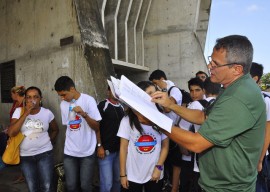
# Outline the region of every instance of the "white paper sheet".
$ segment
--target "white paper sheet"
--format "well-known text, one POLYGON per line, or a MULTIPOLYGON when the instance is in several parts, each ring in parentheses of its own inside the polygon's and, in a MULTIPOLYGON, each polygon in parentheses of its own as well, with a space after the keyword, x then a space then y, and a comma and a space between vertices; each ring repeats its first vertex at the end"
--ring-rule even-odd
POLYGON ((171 129, 173 121, 168 117, 158 111, 156 105, 151 101, 151 97, 144 91, 128 79, 123 75, 122 75, 120 80, 111 77, 112 81, 112 86, 114 86, 114 88, 116 95, 119 100, 123 101, 129 106, 140 113, 141 114, 161 128, 171 133, 171 129), (118 93, 116 93, 116 89, 118 89, 118 93))

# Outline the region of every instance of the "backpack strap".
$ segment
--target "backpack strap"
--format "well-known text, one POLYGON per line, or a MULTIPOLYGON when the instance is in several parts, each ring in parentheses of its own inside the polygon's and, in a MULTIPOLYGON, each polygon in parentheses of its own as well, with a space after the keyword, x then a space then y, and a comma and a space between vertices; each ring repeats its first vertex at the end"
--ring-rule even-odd
POLYGON ((177 88, 176 86, 171 86, 168 91, 167 90, 169 97, 170 95, 170 91, 171 93, 172 88, 176 87, 177 88))
POLYGON ((264 93, 263 92, 264 99, 266 97, 270 98, 270 96, 264 93))
POLYGON ((206 100, 205 99, 201 100, 197 100, 204 108, 208 108, 207 107, 209 104, 210 103, 206 100))

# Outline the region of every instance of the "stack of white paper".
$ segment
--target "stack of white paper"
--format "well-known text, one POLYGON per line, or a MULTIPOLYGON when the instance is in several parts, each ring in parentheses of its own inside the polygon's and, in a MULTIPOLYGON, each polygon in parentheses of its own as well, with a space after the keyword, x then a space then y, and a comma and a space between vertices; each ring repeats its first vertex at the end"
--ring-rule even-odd
POLYGON ((171 133, 171 129, 173 121, 168 117, 158 111, 156 105, 151 101, 151 97, 144 91, 128 79, 123 75, 122 75, 120 80, 115 78, 111 76, 111 81, 107 80, 111 90, 114 97, 119 99, 122 103, 123 102, 133 109, 137 111, 151 121, 161 128, 171 133))

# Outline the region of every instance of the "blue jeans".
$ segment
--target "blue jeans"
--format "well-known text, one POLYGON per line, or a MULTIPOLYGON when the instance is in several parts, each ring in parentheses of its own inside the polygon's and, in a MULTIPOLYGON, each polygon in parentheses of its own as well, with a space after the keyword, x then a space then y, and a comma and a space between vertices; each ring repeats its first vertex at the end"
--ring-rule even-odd
POLYGON ((119 152, 113 152, 115 153, 111 153, 103 158, 105 159, 100 159, 98 160, 99 164, 100 180, 100 192, 120 192, 121 187, 120 178, 120 169, 119 156, 119 152))
POLYGON ((263 161, 262 167, 262 171, 259 173, 258 174, 256 184, 256 192, 268 192, 268 182, 270 179, 270 162, 269 155, 265 157, 263 161))
POLYGON ((53 176, 53 167, 54 169, 53 160, 53 155, 52 151, 48 151, 46 152, 32 156, 21 156, 20 158, 21 162, 20 160, 21 169, 25 177, 28 186, 29 192, 51 192, 52 190, 53 176))
POLYGON ((77 191, 86 192, 92 192, 92 181, 94 171, 95 155, 94 153, 93 155, 85 157, 76 157, 65 155, 64 156, 64 163, 65 179, 67 190, 69 192, 79 192, 77 191))

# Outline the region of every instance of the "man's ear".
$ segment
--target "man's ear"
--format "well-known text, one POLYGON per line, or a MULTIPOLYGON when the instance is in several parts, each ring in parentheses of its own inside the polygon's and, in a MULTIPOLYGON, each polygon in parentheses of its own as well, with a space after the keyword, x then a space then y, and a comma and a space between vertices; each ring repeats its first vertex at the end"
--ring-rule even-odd
POLYGON ((232 68, 234 68, 234 74, 237 76, 243 74, 243 66, 241 65, 236 65, 232 68))
POLYGON ((165 80, 162 76, 159 80, 165 80))
POLYGON ((72 92, 76 91, 75 87, 70 87, 69 91, 72 92))
POLYGON ((254 76, 253 79, 257 84, 259 80, 259 77, 258 76, 254 76))

